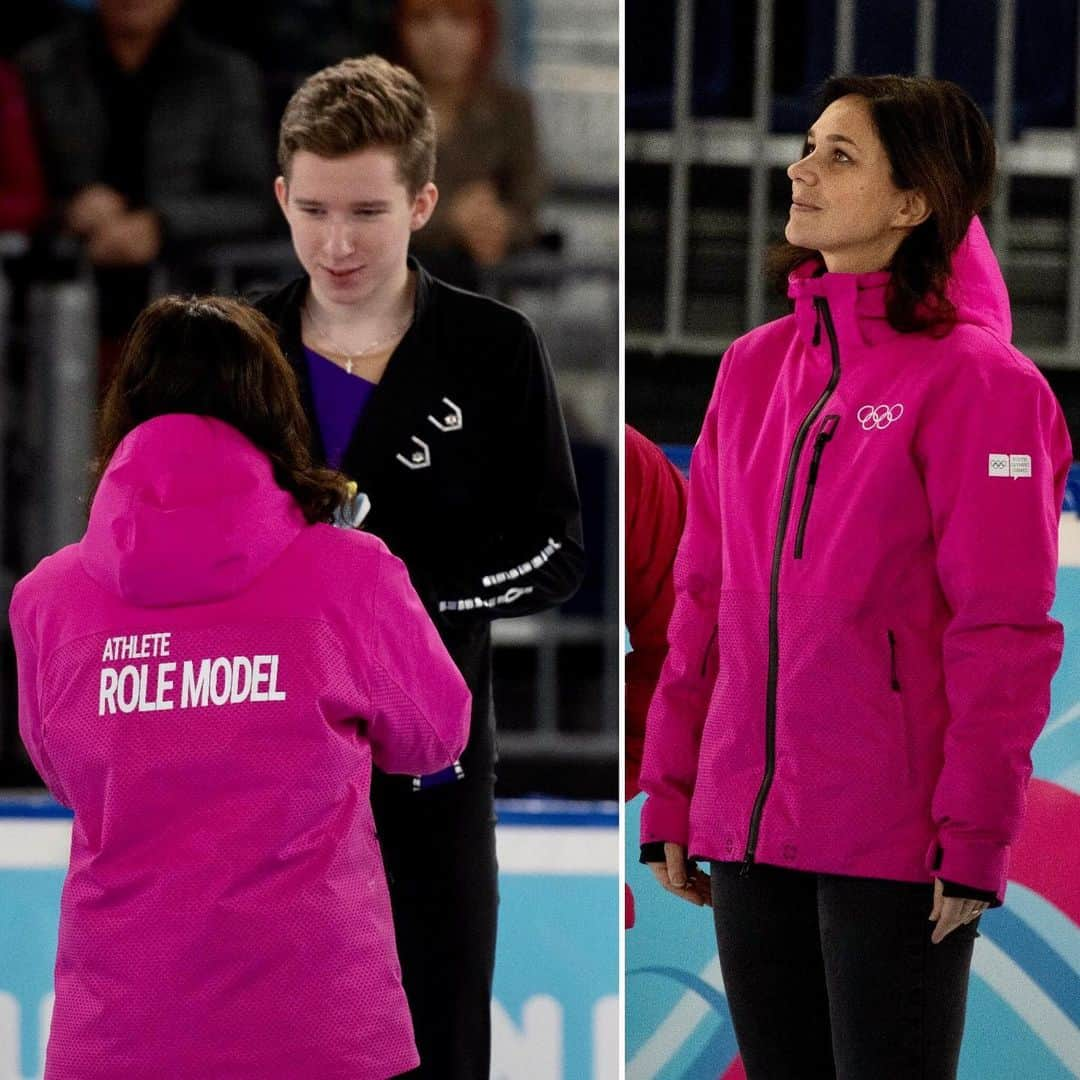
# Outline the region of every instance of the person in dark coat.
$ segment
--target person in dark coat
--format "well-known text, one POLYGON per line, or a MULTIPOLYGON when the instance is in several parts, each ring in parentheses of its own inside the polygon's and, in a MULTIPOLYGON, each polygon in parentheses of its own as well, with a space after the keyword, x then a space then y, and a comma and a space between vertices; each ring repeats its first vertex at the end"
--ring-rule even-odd
POLYGON ((261 190, 270 156, 265 135, 261 81, 255 65, 240 53, 203 41, 187 24, 179 0, 100 0, 95 11, 24 47, 18 58, 39 140, 47 188, 56 211, 55 230, 81 238, 102 292, 102 331, 107 337, 123 334, 147 298, 148 266, 158 260, 172 261, 198 251, 205 244, 264 234, 271 220, 272 206, 261 190))

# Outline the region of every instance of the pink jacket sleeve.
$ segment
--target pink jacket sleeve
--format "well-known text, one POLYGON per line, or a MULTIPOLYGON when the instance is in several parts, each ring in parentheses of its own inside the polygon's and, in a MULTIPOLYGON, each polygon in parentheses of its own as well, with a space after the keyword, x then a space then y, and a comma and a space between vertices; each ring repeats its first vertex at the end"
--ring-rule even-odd
POLYGON ((664 841, 687 845, 690 803, 697 770, 700 742, 717 668, 716 622, 721 584, 721 525, 718 502, 718 459, 717 422, 723 379, 733 354, 730 349, 724 358, 704 424, 692 454, 686 520, 673 569, 675 602, 667 633, 669 649, 647 717, 639 786, 648 794, 641 813, 641 843, 664 841))
POLYGON ((916 444, 936 539, 938 576, 951 616, 943 637, 943 665, 950 720, 945 734, 943 763, 931 805, 938 838, 927 855, 927 867, 947 880, 1004 895, 1009 848, 1019 832, 1031 766, 1030 751, 1050 712, 1050 681, 1059 664, 1063 645, 1062 626, 1049 616, 1055 590, 1060 509, 1072 454, 1064 416, 1047 383, 1034 368, 1008 353, 1000 363, 983 363, 975 356, 960 366, 921 422, 916 444))
POLYGON ((16 587, 9 612, 9 620, 16 654, 18 675, 18 722, 21 739, 38 774, 57 800, 70 808, 71 804, 58 781, 44 746, 44 731, 39 702, 39 656, 36 642, 23 624, 18 602, 19 591, 16 587))
POLYGON ((371 745, 375 764, 385 772, 426 775, 449 767, 459 758, 468 738, 471 704, 471 694, 413 588, 403 562, 384 549, 378 555, 377 581, 372 594, 372 670, 369 675, 370 707, 366 733, 371 745))

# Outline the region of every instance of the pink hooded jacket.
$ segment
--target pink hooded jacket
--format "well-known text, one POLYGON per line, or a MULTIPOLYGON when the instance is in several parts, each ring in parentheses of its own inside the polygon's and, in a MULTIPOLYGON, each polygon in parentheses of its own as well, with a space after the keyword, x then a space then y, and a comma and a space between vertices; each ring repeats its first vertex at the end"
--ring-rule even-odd
POLYGON ((306 523, 293 497, 276 486, 268 459, 237 431, 219 420, 167 414, 138 426, 120 444, 99 487, 84 540, 46 559, 15 588, 10 615, 19 664, 20 730, 35 765, 56 797, 75 811, 70 865, 63 891, 46 1080, 312 1080, 354 1080, 394 1076, 419 1062, 395 950, 389 897, 368 800, 372 762, 392 772, 429 773, 451 765, 466 742, 470 696, 396 558, 372 535, 306 523))
POLYGON ((1048 715, 1050 682, 1062 652, 1062 627, 1048 616, 1055 589, 1058 521, 1071 450, 1061 409, 1037 368, 1011 345, 1011 321, 1005 285, 978 218, 953 258, 950 292, 960 320, 946 337, 897 333, 884 318, 888 273, 814 275, 814 263, 803 264, 790 278, 795 312, 742 336, 726 353, 693 457, 687 524, 675 565, 676 603, 669 629, 670 651, 649 713, 641 785, 645 792, 641 840, 680 842, 700 857, 846 875, 924 882, 934 876, 1003 896, 1010 848, 1021 822, 1032 745, 1048 715))

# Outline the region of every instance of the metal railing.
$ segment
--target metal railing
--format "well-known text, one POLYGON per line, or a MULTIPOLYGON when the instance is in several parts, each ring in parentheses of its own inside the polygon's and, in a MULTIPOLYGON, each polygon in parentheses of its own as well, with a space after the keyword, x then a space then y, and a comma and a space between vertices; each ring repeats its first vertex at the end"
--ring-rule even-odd
MULTIPOLYGON (((767 299, 762 260, 770 239, 770 178, 797 158, 803 137, 771 132, 773 33, 776 0, 758 0, 756 11, 753 110, 750 120, 701 118, 692 115, 695 0, 676 0, 672 126, 670 131, 627 131, 625 145, 627 164, 664 164, 670 168, 667 211, 666 294, 662 324, 658 331, 627 330, 626 349, 648 352, 719 355, 731 340, 722 333, 696 333, 686 325, 692 213, 689 176, 694 165, 720 165, 747 169, 750 177, 746 222, 748 256, 742 292, 744 300, 743 329, 758 325, 767 318, 767 299)), ((1044 367, 1080 367, 1080 64, 1074 125, 1071 130, 1031 131, 1018 138, 1012 132, 1015 99, 1014 56, 1018 10, 1016 0, 997 0, 996 11, 993 111, 999 163, 998 179, 990 217, 990 235, 1007 280, 1017 266, 1016 231, 1010 203, 1016 178, 1055 177, 1069 180, 1072 198, 1064 245, 1067 255, 1066 335, 1061 343, 1021 342, 1026 352, 1044 367)), ((917 74, 934 75, 937 52, 937 0, 918 0, 915 15, 914 67, 917 74)), ((854 65, 857 24, 855 0, 836 0, 836 23, 833 55, 835 71, 850 71, 854 65)), ((1080 54, 1080 24, 1078 20, 1076 48, 1080 54)))

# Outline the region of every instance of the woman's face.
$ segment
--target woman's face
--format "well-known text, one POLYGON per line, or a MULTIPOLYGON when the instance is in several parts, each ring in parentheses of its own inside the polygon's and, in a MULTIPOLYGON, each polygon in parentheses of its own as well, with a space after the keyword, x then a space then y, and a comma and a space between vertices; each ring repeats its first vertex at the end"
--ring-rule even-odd
POLYGON ((429 87, 466 85, 474 76, 482 48, 482 30, 479 17, 458 6, 425 3, 407 5, 402 27, 403 44, 409 62, 422 82, 429 87))
POLYGON ((786 170, 792 182, 792 203, 784 236, 794 245, 820 252, 830 272, 870 272, 887 268, 904 237, 928 216, 925 199, 918 190, 899 190, 893 182, 890 161, 872 123, 867 99, 851 94, 830 103, 809 131, 803 158, 786 170))

